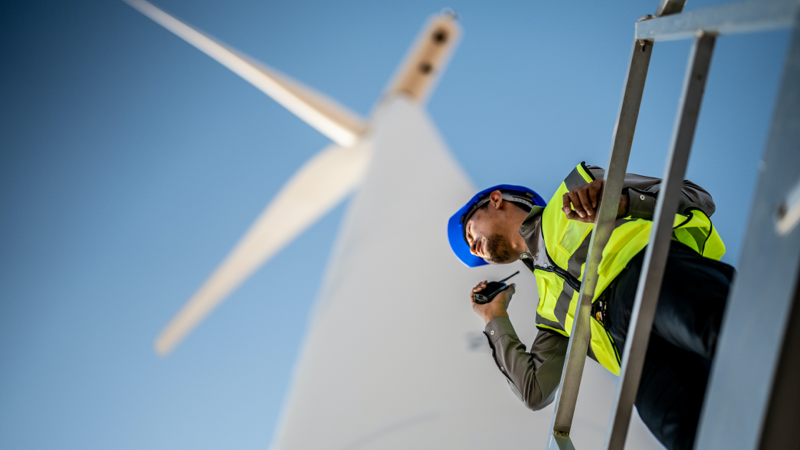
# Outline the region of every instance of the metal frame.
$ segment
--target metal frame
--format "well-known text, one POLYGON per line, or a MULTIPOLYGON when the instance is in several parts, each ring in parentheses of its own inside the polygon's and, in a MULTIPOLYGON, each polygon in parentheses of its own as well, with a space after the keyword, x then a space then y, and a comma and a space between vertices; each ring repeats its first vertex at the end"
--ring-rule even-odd
POLYGON ((636 23, 636 38, 654 41, 663 41, 693 38, 699 32, 714 33, 718 35, 764 31, 792 26, 792 19, 798 8, 798 2, 794 0, 751 0, 698 10, 636 23))
POLYGON ((800 323, 798 296, 798 275, 800 271, 800 225, 783 232, 776 227, 788 205, 794 187, 800 180, 800 14, 795 10, 793 31, 766 147, 760 166, 760 174, 757 184, 736 281, 730 296, 714 362, 695 449, 766 448, 797 448, 798 424, 798 403, 781 403, 798 394, 797 381, 800 375, 797 365, 800 323), (789 427, 780 428, 788 420, 789 427))
POLYGON ((740 270, 726 314, 695 449, 772 448, 786 437, 765 418, 800 418, 798 403, 785 401, 786 392, 800 398, 793 381, 800 375, 800 357, 795 355, 800 346, 800 292, 796 283, 800 272, 800 227, 796 227, 800 214, 800 113, 800 4, 797 0, 770 0, 748 1, 681 13, 686 0, 661 0, 655 18, 648 16, 637 22, 634 44, 622 96, 598 218, 592 234, 587 261, 555 409, 548 449, 575 449, 569 436, 590 338, 590 312, 602 251, 611 234, 630 152, 654 41, 694 38, 664 176, 625 345, 618 389, 604 448, 623 449, 640 378, 672 234, 673 217, 689 157, 715 41, 718 35, 759 31, 794 26, 791 45, 764 161, 767 165, 760 178, 740 270), (758 356, 748 353, 747 370, 742 370, 742 349, 752 349, 758 356), (752 298, 763 298, 767 304, 754 308, 752 298), (738 328, 730 329, 729 323, 748 324, 743 332, 738 328), (743 389, 749 402, 742 402, 743 389), (777 380, 774 391, 771 380, 777 380))

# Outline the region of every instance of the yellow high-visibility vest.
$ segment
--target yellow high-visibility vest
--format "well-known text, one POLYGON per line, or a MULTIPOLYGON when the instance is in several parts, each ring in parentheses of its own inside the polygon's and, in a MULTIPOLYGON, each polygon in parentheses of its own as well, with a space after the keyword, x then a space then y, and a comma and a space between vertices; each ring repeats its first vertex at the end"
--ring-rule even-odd
MULTIPOLYGON (((534 269, 540 301, 537 308, 537 326, 568 336, 572 328, 575 308, 579 300, 579 292, 593 224, 568 219, 562 211, 564 194, 595 180, 582 163, 577 166, 561 184, 542 212, 541 227, 547 255, 554 266, 552 271, 534 269)), ((598 272, 598 281, 593 300, 594 303, 614 279, 626 266, 629 260, 645 248, 648 242, 653 221, 628 217, 617 219, 613 233, 604 250, 598 272)), ((673 239, 685 244, 705 257, 719 260, 725 251, 725 246, 707 215, 698 209, 693 209, 674 216, 673 239)), ((620 371, 618 355, 609 336, 599 321, 591 317, 591 349, 597 361, 617 376, 620 371)))

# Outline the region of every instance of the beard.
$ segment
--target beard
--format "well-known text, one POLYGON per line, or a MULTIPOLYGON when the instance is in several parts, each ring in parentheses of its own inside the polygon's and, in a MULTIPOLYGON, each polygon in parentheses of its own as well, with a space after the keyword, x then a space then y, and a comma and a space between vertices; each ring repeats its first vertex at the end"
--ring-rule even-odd
POLYGON ((487 257, 486 262, 493 264, 507 264, 516 260, 509 241, 503 235, 497 234, 493 234, 487 238, 486 250, 485 251, 487 257))

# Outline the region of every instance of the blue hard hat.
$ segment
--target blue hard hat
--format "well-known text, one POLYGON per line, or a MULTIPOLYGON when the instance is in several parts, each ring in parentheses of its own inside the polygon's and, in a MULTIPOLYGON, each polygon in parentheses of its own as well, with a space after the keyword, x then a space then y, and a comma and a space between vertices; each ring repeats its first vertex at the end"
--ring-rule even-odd
POLYGON ((546 207, 546 202, 534 191, 526 187, 502 184, 485 189, 475 195, 448 220, 448 237, 451 248, 459 259, 466 265, 470 267, 476 267, 487 264, 483 259, 470 253, 470 247, 466 240, 464 227, 472 214, 479 208, 488 202, 490 193, 496 190, 500 190, 505 200, 524 205, 530 208, 534 206, 546 207))

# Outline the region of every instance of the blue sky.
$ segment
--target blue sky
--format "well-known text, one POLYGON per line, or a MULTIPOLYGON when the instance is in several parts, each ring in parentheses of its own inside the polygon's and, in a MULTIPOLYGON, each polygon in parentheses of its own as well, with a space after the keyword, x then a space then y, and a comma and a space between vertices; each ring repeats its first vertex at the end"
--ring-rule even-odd
MULTIPOLYGON (((78 0, 67 2, 29 0, 4 2, 0 25, 0 348, 0 449, 267 448, 343 209, 336 209, 278 255, 231 297, 166 360, 154 355, 152 339, 224 256, 274 194, 304 161, 329 141, 223 67, 118 0, 78 0)), ((654 11, 657 1, 571 2, 294 1, 290 2, 158 0, 155 4, 232 46, 333 97, 366 117, 428 15, 450 6, 459 13, 465 36, 430 102, 429 111, 458 160, 479 187, 505 183, 529 185, 547 198, 577 162, 605 165, 636 19, 654 11)), ((728 263, 737 259, 786 48, 787 31, 719 38, 687 177, 710 191, 717 202, 715 224, 728 245, 728 263)), ((670 42, 655 46, 629 171, 660 177, 672 128, 690 43, 670 42)), ((688 3, 690 10, 723 2, 700 0, 688 3)))

